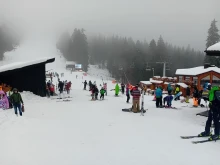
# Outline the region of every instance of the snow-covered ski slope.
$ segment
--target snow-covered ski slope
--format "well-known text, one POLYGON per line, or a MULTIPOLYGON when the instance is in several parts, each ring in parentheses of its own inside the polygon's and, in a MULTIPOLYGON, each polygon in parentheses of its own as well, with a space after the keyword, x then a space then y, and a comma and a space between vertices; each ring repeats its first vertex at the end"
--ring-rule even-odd
MULTIPOLYGON (((113 91, 110 91, 114 86, 107 77, 108 73, 102 71, 91 65, 88 77, 79 72, 70 73, 66 71, 63 80, 67 79, 72 81, 71 102, 57 102, 57 99, 49 99, 36 96, 28 92, 22 93, 25 104, 26 111, 22 117, 18 117, 14 115, 13 110, 0 111, 0 164, 3 165, 132 165, 136 164, 141 165, 189 165, 193 164, 204 165, 216 165, 219 161, 219 154, 220 142, 215 142, 200 144, 192 144, 190 140, 184 140, 179 137, 182 135, 195 135, 203 131, 206 118, 202 117, 196 117, 195 114, 206 109, 204 108, 192 108, 182 107, 186 103, 173 102, 174 106, 179 108, 178 110, 170 109, 156 109, 152 96, 145 96, 145 106, 148 110, 144 116, 127 112, 122 112, 121 109, 131 107, 131 103, 127 104, 125 96, 121 94, 116 98, 113 91), (97 85, 102 84, 102 78, 108 82, 108 95, 103 101, 90 101, 91 97, 89 91, 84 91, 82 81, 87 80, 96 81, 97 85)), ((27 45, 25 49, 22 45, 15 52, 21 51, 20 60, 26 49, 31 53, 31 48, 27 45)), ((50 58, 52 52, 56 49, 44 44, 45 48, 50 58)), ((58 66, 65 65, 64 62, 60 62, 56 61, 58 66)), ((60 73, 65 71, 60 67, 60 73)), ((41 54, 41 50, 34 50, 41 54)), ((55 71, 57 66, 52 66, 55 71)))

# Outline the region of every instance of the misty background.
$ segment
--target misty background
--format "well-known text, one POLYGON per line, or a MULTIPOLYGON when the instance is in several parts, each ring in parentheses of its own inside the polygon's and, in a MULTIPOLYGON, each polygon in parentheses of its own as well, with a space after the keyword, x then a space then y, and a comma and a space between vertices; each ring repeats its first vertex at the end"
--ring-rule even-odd
MULTIPOLYGON (((175 69, 202 65, 204 61, 204 53, 207 43, 208 30, 212 21, 217 19, 216 26, 220 28, 220 0, 203 1, 199 0, 186 0, 182 1, 178 0, 170 0, 164 1, 160 0, 133 0, 129 1, 125 0, 113 0, 109 1, 105 0, 86 0, 82 1, 70 0, 8 0, 6 1, 0 0, 0 25, 7 26, 7 33, 3 33, 5 39, 1 42, 7 45, 3 52, 7 52, 17 47, 22 46, 22 43, 27 43, 28 38, 34 40, 36 45, 49 36, 58 43, 53 45, 58 48, 67 60, 72 60, 79 61, 85 65, 88 65, 87 56, 92 64, 103 64, 116 77, 120 77, 121 73, 117 73, 120 68, 124 67, 132 75, 142 73, 134 79, 149 78, 153 73, 145 72, 146 65, 148 66, 147 62, 155 62, 155 58, 162 57, 173 64, 169 66, 171 71, 168 71, 169 76, 174 76, 175 69), (141 66, 133 71, 127 69, 134 69, 134 59, 137 59, 135 66, 141 66), (109 65, 118 60, 118 63, 114 63, 114 67, 109 65), (153 46, 156 46, 154 51, 151 50, 153 46), (10 40, 10 36, 15 36, 10 40)), ((162 65, 150 65, 156 69, 156 74, 162 75, 162 65)), ((30 53, 31 49, 27 52, 36 56, 41 52, 30 53)), ((46 44, 41 43, 40 46, 46 48, 46 44)))

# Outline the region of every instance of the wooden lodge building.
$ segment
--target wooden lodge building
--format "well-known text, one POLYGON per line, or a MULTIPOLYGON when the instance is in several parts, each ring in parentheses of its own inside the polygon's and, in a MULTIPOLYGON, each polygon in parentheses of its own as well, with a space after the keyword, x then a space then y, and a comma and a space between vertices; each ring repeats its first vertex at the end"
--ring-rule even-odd
POLYGON ((212 86, 216 86, 215 85, 219 86, 220 84, 220 68, 214 66, 206 65, 205 66, 201 66, 187 69, 177 69, 176 71, 177 81, 180 82, 184 83, 191 86, 191 87, 195 85, 196 85, 199 90, 203 89, 203 85, 207 82, 212 84, 212 86))

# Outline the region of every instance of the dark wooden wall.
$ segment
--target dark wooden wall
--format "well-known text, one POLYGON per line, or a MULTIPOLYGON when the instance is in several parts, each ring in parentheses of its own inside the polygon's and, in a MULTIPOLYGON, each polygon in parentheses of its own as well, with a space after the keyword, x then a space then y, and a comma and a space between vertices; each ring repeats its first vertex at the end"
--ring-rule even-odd
POLYGON ((0 81, 9 85, 13 87, 11 88, 17 88, 20 92, 25 91, 30 91, 37 95, 42 96, 46 96, 45 89, 45 83, 46 79, 45 70, 45 63, 40 63, 42 64, 38 64, 30 66, 29 66, 22 68, 4 72, 0 73, 0 81))

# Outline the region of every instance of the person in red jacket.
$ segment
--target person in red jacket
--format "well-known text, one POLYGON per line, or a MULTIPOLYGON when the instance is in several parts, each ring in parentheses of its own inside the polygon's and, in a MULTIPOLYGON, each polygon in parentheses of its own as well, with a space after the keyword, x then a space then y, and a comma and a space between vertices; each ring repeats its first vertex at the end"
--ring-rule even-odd
POLYGON ((67 94, 70 94, 71 82, 69 82, 66 84, 66 88, 67 94))
POLYGON ((136 113, 140 111, 140 98, 141 94, 139 89, 138 88, 138 84, 132 89, 131 94, 133 97, 133 112, 136 113))

